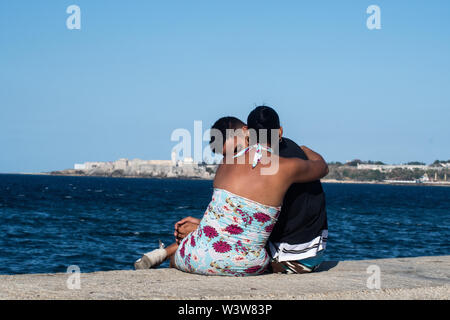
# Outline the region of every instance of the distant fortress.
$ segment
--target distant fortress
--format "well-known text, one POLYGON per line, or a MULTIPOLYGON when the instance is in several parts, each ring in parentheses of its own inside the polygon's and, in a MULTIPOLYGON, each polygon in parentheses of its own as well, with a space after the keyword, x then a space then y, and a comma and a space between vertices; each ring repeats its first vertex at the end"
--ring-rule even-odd
POLYGON ((87 162, 80 164, 75 164, 73 169, 68 169, 60 171, 53 171, 52 174, 71 175, 104 176, 119 177, 143 177, 166 178, 179 178, 202 179, 213 179, 217 168, 217 164, 195 163, 191 157, 187 157, 182 160, 176 160, 175 154, 172 154, 172 160, 148 160, 134 159, 130 160, 125 158, 114 161, 100 162, 87 162))

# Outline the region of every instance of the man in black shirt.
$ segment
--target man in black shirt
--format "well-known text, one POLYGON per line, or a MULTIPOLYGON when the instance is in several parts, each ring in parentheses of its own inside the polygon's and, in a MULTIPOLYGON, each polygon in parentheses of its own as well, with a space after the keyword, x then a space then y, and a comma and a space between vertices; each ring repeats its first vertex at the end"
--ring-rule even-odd
MULTIPOLYGON (((293 184, 288 190, 284 199, 280 215, 269 239, 268 248, 273 259, 272 266, 274 272, 293 273, 301 273, 314 271, 323 260, 323 253, 325 249, 328 235, 328 230, 327 217, 325 203, 325 195, 320 181, 313 181, 315 182, 293 184)), ((282 137, 279 146, 279 155, 282 157, 295 157, 306 160, 307 158, 302 149, 293 141, 287 138, 282 137)))

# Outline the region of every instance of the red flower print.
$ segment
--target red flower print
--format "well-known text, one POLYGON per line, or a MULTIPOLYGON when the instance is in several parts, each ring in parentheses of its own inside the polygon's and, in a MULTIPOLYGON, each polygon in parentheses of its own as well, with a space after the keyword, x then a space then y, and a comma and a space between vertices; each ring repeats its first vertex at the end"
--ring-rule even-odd
POLYGON ((192 247, 195 247, 196 245, 195 239, 192 235, 191 239, 191 243, 190 241, 192 247))
POLYGON ((180 250, 180 255, 183 259, 185 256, 185 248, 183 245, 182 248, 180 250))
POLYGON ((271 233, 274 227, 274 224, 270 224, 272 225, 267 226, 265 229, 266 232, 271 233))
POLYGON ((253 219, 248 214, 247 216, 243 216, 242 221, 247 224, 250 225, 251 225, 253 219))
POLYGON ((250 274, 257 273, 261 268, 261 266, 255 266, 253 267, 247 268, 245 271, 244 269, 245 273, 250 274))
POLYGON ((213 246, 214 250, 219 253, 225 253, 230 251, 231 249, 231 247, 227 242, 223 241, 218 241, 213 244, 213 246))
POLYGON ((262 223, 264 223, 270 220, 271 219, 268 215, 264 213, 258 212, 253 215, 256 220, 262 223))
POLYGON ((247 253, 248 249, 245 247, 243 245, 240 239, 236 244, 235 247, 235 251, 239 253, 243 253, 243 254, 247 253))
POLYGON ((190 266, 190 262, 191 254, 189 254, 186 256, 185 263, 186 265, 190 266))
POLYGON ((183 259, 185 255, 185 247, 187 238, 186 238, 184 239, 183 240, 181 245, 180 254, 183 259))
POLYGON ((243 232, 243 229, 237 225, 234 224, 232 225, 227 226, 225 230, 230 233, 230 234, 235 235, 239 234, 243 232))
POLYGON ((205 226, 204 228, 203 226, 203 231, 207 237, 211 239, 217 237, 218 235, 217 231, 213 227, 209 226, 205 226))

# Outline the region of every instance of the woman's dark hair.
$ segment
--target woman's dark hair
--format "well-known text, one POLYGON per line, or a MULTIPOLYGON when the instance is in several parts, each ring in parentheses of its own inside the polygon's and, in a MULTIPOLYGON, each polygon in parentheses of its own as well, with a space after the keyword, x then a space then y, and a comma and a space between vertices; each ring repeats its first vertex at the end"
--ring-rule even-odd
POLYGON ((221 145, 216 147, 220 147, 220 150, 216 150, 214 144, 216 137, 215 135, 211 134, 210 141, 209 143, 212 151, 213 152, 217 154, 222 154, 223 143, 225 142, 228 137, 227 136, 227 129, 231 129, 235 130, 242 129, 242 127, 246 125, 244 122, 239 119, 235 117, 227 116, 228 117, 223 117, 219 119, 215 122, 211 128, 211 129, 215 129, 220 131, 223 140, 221 145))
POLYGON ((247 122, 248 129, 252 129, 256 131, 256 138, 258 143, 266 139, 261 139, 259 129, 266 129, 267 135, 267 140, 261 142, 271 143, 271 129, 280 129, 280 122, 279 117, 276 111, 270 107, 266 106, 258 106, 248 115, 247 122))

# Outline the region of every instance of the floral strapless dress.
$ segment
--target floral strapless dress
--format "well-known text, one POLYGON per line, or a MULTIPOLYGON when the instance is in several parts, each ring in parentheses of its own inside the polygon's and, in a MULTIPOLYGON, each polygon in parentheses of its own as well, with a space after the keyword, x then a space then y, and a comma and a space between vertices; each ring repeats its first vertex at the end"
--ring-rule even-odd
POLYGON ((178 269, 186 272, 208 275, 245 276, 258 275, 264 273, 268 266, 270 258, 264 248, 280 212, 281 207, 267 206, 239 196, 225 190, 216 188, 213 193, 212 199, 198 228, 182 240, 175 254, 175 264, 178 269))

